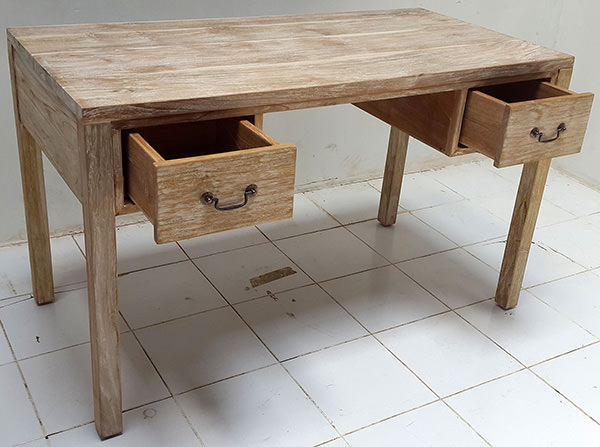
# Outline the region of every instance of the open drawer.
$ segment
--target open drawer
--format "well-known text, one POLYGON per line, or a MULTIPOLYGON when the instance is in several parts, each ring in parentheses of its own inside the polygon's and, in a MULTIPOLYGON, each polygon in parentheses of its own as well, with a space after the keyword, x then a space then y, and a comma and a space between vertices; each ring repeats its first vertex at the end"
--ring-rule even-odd
POLYGON ((142 128, 129 131, 124 142, 125 180, 128 195, 143 211, 154 225, 156 243, 164 243, 210 233, 284 219, 292 217, 296 151, 295 145, 281 145, 245 119, 225 119, 142 128))
POLYGON ((579 152, 581 148, 594 95, 590 93, 577 94, 542 81, 528 81, 516 83, 491 86, 469 91, 465 108, 459 142, 492 158, 496 167, 502 167, 579 152))

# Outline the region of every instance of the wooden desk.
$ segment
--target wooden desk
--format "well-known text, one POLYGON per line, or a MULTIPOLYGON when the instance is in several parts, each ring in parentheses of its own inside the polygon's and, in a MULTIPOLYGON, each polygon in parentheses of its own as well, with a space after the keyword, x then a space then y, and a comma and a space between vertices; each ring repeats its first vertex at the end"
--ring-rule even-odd
POLYGON ((99 437, 106 438, 122 432, 115 227, 115 215, 142 209, 155 226, 155 239, 160 242, 291 216, 295 147, 278 143, 261 131, 262 113, 338 104, 351 103, 392 125, 378 219, 385 226, 395 222, 409 134, 450 156, 476 151, 493 158, 496 167, 524 164, 496 296, 497 303, 506 309, 516 305, 551 158, 580 151, 593 96, 566 91, 571 76, 573 57, 421 9, 316 15, 20 28, 8 30, 9 54, 26 212, 34 297, 40 305, 54 300, 48 224, 41 156, 43 150, 83 206, 88 284, 95 418, 99 437), (189 140, 203 142, 198 150, 189 140))

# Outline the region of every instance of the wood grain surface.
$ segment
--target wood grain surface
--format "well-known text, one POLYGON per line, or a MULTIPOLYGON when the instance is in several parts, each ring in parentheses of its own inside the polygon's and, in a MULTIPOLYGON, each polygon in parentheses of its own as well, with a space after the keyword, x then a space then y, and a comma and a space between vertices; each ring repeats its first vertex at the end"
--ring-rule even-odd
POLYGON ((117 261, 114 198, 115 190, 113 180, 113 157, 111 152, 103 149, 112 144, 112 130, 109 124, 79 126, 78 131, 82 153, 81 173, 84 180, 83 210, 85 237, 85 244, 92 371, 92 383, 94 399, 94 418, 97 431, 102 440, 123 432, 119 341, 120 343, 117 269, 117 261))
POLYGON ((474 86, 483 80, 508 77, 531 73, 545 73, 549 77, 561 68, 570 68, 574 62, 571 56, 422 9, 389 10, 311 15, 156 22, 11 28, 8 32, 9 39, 23 56, 33 58, 38 64, 38 71, 73 110, 87 122, 124 120, 156 116, 254 107, 266 110, 282 104, 309 103, 314 106, 402 96, 409 91, 429 92, 474 86))
POLYGON ((460 141, 465 144, 494 159, 496 167, 505 167, 546 158, 551 158, 576 153, 581 150, 594 95, 590 93, 577 94, 545 82, 538 83, 534 82, 502 86, 496 86, 488 91, 472 90, 468 96, 461 132, 460 141), (543 143, 530 136, 531 129, 538 128, 543 134, 543 141, 555 137, 557 126, 562 123, 566 124, 566 130, 554 141, 543 143))
POLYGON ((378 220, 382 225, 387 226, 393 225, 396 221, 403 177, 407 153, 409 139, 409 135, 396 127, 391 126, 388 144, 388 148, 385 167, 378 212, 378 220))
POLYGON ((216 232, 284 219, 292 218, 296 149, 294 145, 282 145, 254 126, 249 121, 223 120, 212 122, 202 122, 143 129, 128 135, 126 153, 127 166, 126 170, 127 188, 130 196, 154 225, 155 241, 160 244, 216 232), (210 192, 219 199, 220 207, 243 202, 245 188, 252 184, 257 185, 257 194, 249 198, 246 205, 235 210, 219 211, 212 205, 201 202, 202 193, 210 192))

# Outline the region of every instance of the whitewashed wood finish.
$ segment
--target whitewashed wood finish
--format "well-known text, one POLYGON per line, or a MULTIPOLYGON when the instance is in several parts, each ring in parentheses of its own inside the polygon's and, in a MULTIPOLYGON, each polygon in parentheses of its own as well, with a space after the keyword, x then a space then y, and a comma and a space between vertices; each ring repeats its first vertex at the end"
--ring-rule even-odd
POLYGON ((359 108, 408 134, 413 137, 449 156, 461 155, 465 152, 458 145, 461 126, 467 93, 467 89, 460 89, 451 91, 359 103, 355 104, 359 108))
POLYGON ((533 161, 576 153, 581 150, 594 95, 590 93, 577 94, 544 82, 540 86, 540 91, 533 93, 530 100, 510 103, 476 90, 469 93, 465 111, 460 140, 465 144, 478 150, 494 159, 496 167, 504 167, 533 161), (544 139, 552 138, 556 133, 556 128, 561 123, 565 123, 567 129, 555 142, 541 143, 530 135, 530 131, 536 127, 544 133, 544 139))
MULTIPOLYGON (((115 212, 127 212, 137 208, 125 199, 119 136, 121 129, 229 117, 253 117, 260 128, 262 113, 338 104, 365 102, 450 91, 529 79, 550 79, 564 87, 572 73, 573 57, 421 9, 294 16, 17 28, 8 30, 9 59, 20 59, 11 69, 18 127, 23 120, 20 148, 26 152, 23 163, 33 160, 24 170, 29 176, 26 187, 35 190, 33 201, 41 200, 42 179, 39 152, 33 152, 35 138, 84 205, 95 418, 96 428, 102 439, 122 432, 115 232, 115 212)), ((526 163, 496 298, 505 307, 516 303, 543 187, 543 179, 549 160, 526 163)), ((215 155, 209 171, 217 185, 233 178, 253 183, 257 178, 241 174, 255 169, 257 163, 269 163, 293 188, 293 173, 288 162, 278 163, 271 155, 272 148, 248 150, 249 157, 215 155)), ((408 136, 395 129, 389 144, 396 148, 386 173, 383 221, 389 220, 401 186, 403 147, 408 136)), ((50 264, 47 235, 42 231, 48 220, 42 203, 30 204, 28 213, 35 216, 34 226, 41 231, 42 265, 32 265, 34 282, 50 264)), ((180 182, 191 182, 200 167, 177 161, 160 161, 162 179, 170 190, 169 177, 174 174, 180 182)), ((165 239, 187 237, 179 232, 183 221, 175 219, 165 239)), ((187 217, 165 204, 167 218, 187 217)), ((280 154, 293 152, 293 146, 280 146, 280 154)))
POLYGON ((504 309, 510 309, 517 305, 520 294, 528 257, 546 181, 552 159, 548 158, 538 161, 534 161, 524 164, 513 212, 512 218, 495 296, 496 303, 504 309))
POLYGON ((16 99, 19 105, 21 120, 35 139, 39 147, 45 154, 63 178, 76 197, 81 200, 82 194, 82 187, 79 172, 79 156, 76 118, 57 95, 41 80, 36 75, 33 69, 21 55, 10 49, 14 59, 14 82, 17 86, 16 93, 16 99))
MULTIPOLYGON (((127 159, 127 188, 130 195, 154 225, 154 234, 156 243, 164 243, 216 232, 284 219, 292 218, 296 151, 294 145, 281 145, 247 121, 239 121, 239 128, 235 126, 230 127, 234 138, 247 140, 240 147, 252 146, 252 148, 170 160, 166 160, 143 138, 143 134, 133 133, 128 136, 127 159), (258 193, 249 199, 247 205, 235 210, 219 211, 211 204, 202 204, 201 197, 204 192, 210 192, 219 198, 220 206, 243 202, 245 188, 252 184, 258 185, 258 193)), ((220 135, 224 139, 229 135, 220 135)))
POLYGON ((9 45, 9 62, 11 74, 13 102, 20 164, 29 256, 33 295, 37 304, 51 303, 55 300, 49 229, 42 157, 41 151, 33 137, 21 122, 17 86, 14 52, 9 45))
MULTIPOLYGON (((520 294, 530 249, 541 204, 546 181, 551 163, 551 157, 546 159, 531 161, 524 164, 517 194, 501 267, 495 298, 496 303, 505 310, 517 306, 520 294)), ((571 69, 563 73, 559 73, 553 77, 553 82, 559 88, 568 89, 571 77, 571 69)))
POLYGON ((369 100, 368 95, 391 98, 405 95, 408 90, 427 92, 463 83, 476 85, 483 80, 536 72, 550 75, 559 69, 572 67, 573 57, 421 9, 409 9, 317 15, 97 25, 80 25, 9 29, 9 39, 38 62, 41 69, 51 74, 58 88, 72 99, 69 105, 86 121, 108 121, 197 112, 272 106, 314 101, 313 106, 369 100))
POLYGON ((395 126, 391 126, 390 131, 387 154, 378 213, 378 220, 382 225, 387 226, 393 225, 396 221, 402 182, 407 154, 409 135, 395 126))
POLYGON ((112 130, 110 125, 87 125, 79 127, 80 146, 82 150, 82 160, 81 171, 85 186, 83 205, 87 274, 93 393, 94 397, 94 418, 98 434, 103 439, 119 434, 123 432, 120 366, 119 337, 119 320, 116 239, 113 173, 113 152, 105 149, 112 144, 112 130))

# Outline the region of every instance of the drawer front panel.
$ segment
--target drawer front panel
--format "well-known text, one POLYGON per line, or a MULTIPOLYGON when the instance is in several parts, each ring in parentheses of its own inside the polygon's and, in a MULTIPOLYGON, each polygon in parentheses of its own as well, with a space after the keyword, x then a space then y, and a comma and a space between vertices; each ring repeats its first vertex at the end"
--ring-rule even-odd
POLYGON ((581 150, 594 95, 590 93, 577 94, 545 82, 520 84, 511 85, 499 86, 500 96, 507 97, 506 102, 501 98, 476 90, 469 92, 461 130, 460 142, 494 159, 496 167, 504 167, 542 159, 577 153, 581 150), (533 128, 542 133, 542 137, 532 135, 533 128), (562 123, 566 129, 557 135, 558 128, 562 123))
POLYGON ((575 94, 571 95, 512 104, 510 110, 503 146, 498 158, 498 167, 508 166, 544 158, 548 158, 580 152, 582 146, 593 98, 592 94, 575 94), (559 125, 564 123, 566 130, 562 131, 556 140, 542 143, 538 138, 531 135, 532 129, 536 128, 543 133, 542 141, 550 140, 557 136, 557 129, 559 125))
POLYGON ((278 145, 274 146, 203 156, 194 161, 176 160, 156 165, 156 175, 157 187, 155 225, 155 240, 159 243, 164 243, 200 235, 290 218, 292 218, 296 149, 293 145, 278 145), (214 203, 205 203, 202 199, 203 194, 208 192, 218 199, 218 204, 220 208, 243 203, 245 190, 250 185, 256 185, 256 194, 248 197, 246 205, 236 209, 223 211, 215 208, 214 203))

